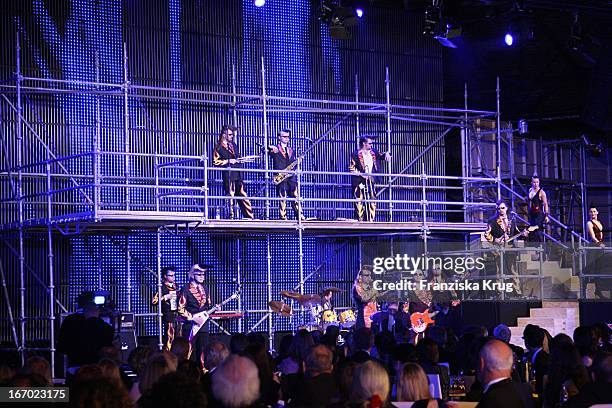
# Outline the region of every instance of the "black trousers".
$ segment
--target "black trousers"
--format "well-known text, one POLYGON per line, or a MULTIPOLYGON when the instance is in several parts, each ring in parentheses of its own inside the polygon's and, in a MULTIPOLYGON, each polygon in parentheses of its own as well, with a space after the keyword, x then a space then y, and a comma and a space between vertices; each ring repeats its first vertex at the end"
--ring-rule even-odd
MULTIPOLYGON (((191 341, 192 349, 190 360, 195 361, 203 367, 204 355, 204 351, 207 344, 209 340, 208 323, 205 324, 197 334, 193 337, 191 341)), ((184 324, 183 331, 183 337, 189 339, 193 322, 188 322, 184 324)))

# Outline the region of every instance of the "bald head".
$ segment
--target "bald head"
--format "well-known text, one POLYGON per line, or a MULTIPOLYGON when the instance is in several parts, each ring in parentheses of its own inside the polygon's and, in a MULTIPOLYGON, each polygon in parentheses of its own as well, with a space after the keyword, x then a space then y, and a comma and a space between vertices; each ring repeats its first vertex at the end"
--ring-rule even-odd
POLYGON ((510 377, 511 375, 513 363, 513 354, 511 349, 507 344, 502 341, 495 339, 487 342, 481 349, 479 354, 480 360, 480 374, 482 383, 485 384, 495 379, 499 378, 510 377))

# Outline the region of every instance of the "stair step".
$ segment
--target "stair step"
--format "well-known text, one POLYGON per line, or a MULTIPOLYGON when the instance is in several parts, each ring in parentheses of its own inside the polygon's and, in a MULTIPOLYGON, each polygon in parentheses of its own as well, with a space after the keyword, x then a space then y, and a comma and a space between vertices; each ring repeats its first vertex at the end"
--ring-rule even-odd
POLYGON ((541 327, 566 327, 566 319, 564 318, 538 317, 540 318, 526 317, 518 317, 517 320, 517 327, 525 326, 528 324, 532 324, 537 325, 541 327))
POLYGON ((542 308, 558 308, 562 307, 565 308, 578 310, 579 306, 579 305, 577 301, 548 301, 544 300, 543 302, 542 300, 542 308))
POLYGON ((568 313, 567 309, 563 308, 532 308, 530 311, 530 316, 534 318, 547 317, 567 319, 568 317, 568 313))

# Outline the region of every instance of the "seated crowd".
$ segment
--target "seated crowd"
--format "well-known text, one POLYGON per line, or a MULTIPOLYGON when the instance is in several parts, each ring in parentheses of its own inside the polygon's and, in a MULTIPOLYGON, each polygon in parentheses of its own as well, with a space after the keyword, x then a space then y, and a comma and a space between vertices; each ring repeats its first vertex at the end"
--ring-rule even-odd
MULTIPOLYGON (((602 325, 577 327, 572 338, 563 334, 552 337, 542 328, 528 324, 523 334, 527 350, 509 344, 511 330, 500 324, 489 337, 486 327, 468 327, 458 337, 449 329, 431 326, 416 346, 402 341, 387 331, 372 335, 369 329, 359 329, 347 335, 344 343, 338 343, 338 327, 329 327, 325 333, 302 330, 282 338, 275 357, 268 352, 268 339, 260 334, 234 334, 227 345, 217 341, 208 342, 203 356, 193 356, 188 340, 176 338, 171 350, 160 352, 151 347, 137 346, 126 362, 121 361, 119 351, 111 346, 100 349, 100 358, 96 363, 82 365, 67 381, 70 391, 70 405, 77 407, 277 407, 391 407, 403 401, 413 401, 412 407, 453 407, 456 403, 450 398, 476 402, 478 407, 588 407, 594 404, 612 404, 612 359, 609 327, 602 325), (459 375, 465 385, 463 393, 453 392, 452 379, 459 375), (433 374, 440 380, 440 395, 433 395, 430 380, 433 374)), ((18 369, 0 361, 0 386, 35 387, 53 386, 50 365, 42 356, 32 356, 18 369)))

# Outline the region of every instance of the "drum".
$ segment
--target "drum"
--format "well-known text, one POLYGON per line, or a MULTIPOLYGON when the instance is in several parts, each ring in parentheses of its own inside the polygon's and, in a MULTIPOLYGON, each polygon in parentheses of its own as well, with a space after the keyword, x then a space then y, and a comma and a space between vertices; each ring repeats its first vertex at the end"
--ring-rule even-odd
POLYGON ((336 312, 332 310, 326 310, 322 312, 321 317, 321 326, 322 330, 326 330, 328 326, 337 326, 338 324, 338 320, 336 312))
POLYGON ((346 310, 341 313, 339 319, 342 327, 345 328, 349 328, 353 326, 356 322, 356 317, 354 311, 349 309, 350 310, 346 310))
POLYGON ((324 310, 321 316, 321 319, 323 323, 330 323, 337 322, 338 320, 336 312, 332 310, 324 310))

